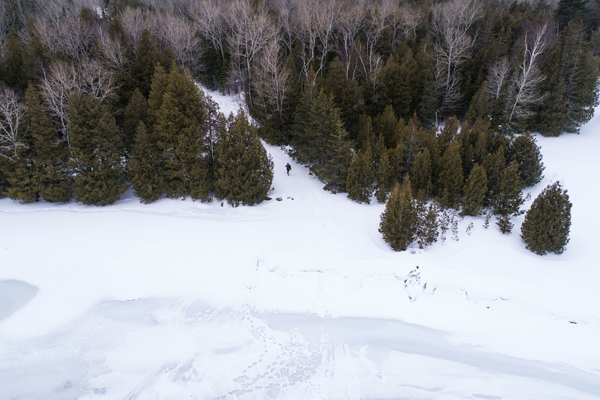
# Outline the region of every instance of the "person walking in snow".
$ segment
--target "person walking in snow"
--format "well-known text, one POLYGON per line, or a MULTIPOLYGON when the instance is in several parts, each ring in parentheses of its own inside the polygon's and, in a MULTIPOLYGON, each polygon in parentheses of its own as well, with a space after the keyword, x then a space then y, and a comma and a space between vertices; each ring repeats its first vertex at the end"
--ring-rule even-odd
POLYGON ((285 167, 287 172, 288 177, 289 175, 289 173, 291 169, 292 169, 290 164, 288 162, 285 167))

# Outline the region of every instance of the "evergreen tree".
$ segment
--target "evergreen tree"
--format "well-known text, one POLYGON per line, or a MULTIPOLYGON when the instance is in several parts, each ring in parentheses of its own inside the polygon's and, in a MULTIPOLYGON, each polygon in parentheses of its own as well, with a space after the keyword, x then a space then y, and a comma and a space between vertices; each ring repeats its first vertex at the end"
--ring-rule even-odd
POLYGON ((33 170, 35 185, 41 197, 48 202, 70 202, 73 180, 71 174, 67 167, 69 156, 69 152, 66 141, 61 139, 58 133, 54 128, 51 120, 46 117, 41 101, 35 88, 30 85, 25 95, 25 99, 28 110, 27 118, 29 139, 31 149, 30 158, 33 170))
POLYGON ((556 16, 559 22, 559 26, 562 31, 565 27, 569 24, 571 20, 579 18, 581 20, 585 20, 586 9, 586 5, 589 0, 559 0, 558 7, 556 12, 556 16))
POLYGON ((251 205, 262 202, 266 197, 271 187, 273 176, 273 163, 263 146, 254 127, 250 125, 244 112, 240 110, 236 116, 230 114, 227 130, 223 134, 218 144, 217 151, 217 179, 215 187, 217 197, 226 199, 229 204, 236 206, 240 204, 251 205))
POLYGON ((378 164, 378 167, 376 175, 376 198, 379 203, 385 203, 387 197, 390 190, 391 174, 390 169, 391 171, 388 154, 385 150, 381 154, 378 164))
POLYGON ((375 179, 372 163, 372 156, 369 146, 363 154, 361 149, 353 159, 348 172, 348 176, 346 184, 346 188, 349 198, 360 203, 370 203, 370 198, 373 192, 373 188, 375 179))
POLYGON ((542 157, 539 147, 537 146, 535 137, 528 132, 524 134, 517 136, 510 144, 508 155, 509 157, 509 162, 513 162, 517 164, 520 177, 524 187, 532 186, 540 182, 542 178, 542 174, 545 167, 543 166, 542 157))
POLYGON ((298 158, 300 162, 307 163, 312 162, 307 150, 311 145, 310 141, 314 136, 310 126, 311 111, 316 98, 319 93, 314 83, 314 72, 311 70, 308 81, 303 90, 301 98, 294 112, 293 123, 291 129, 291 135, 290 142, 294 148, 292 155, 298 158))
POLYGON ((11 88, 24 90, 27 86, 27 77, 25 76, 24 63, 25 54, 21 44, 17 30, 13 27, 9 32, 6 38, 4 60, 2 68, 0 71, 4 73, 0 77, 0 81, 2 81, 11 88))
POLYGON ((379 231, 383 236, 384 240, 396 251, 404 251, 415 239, 419 225, 417 209, 414 201, 412 195, 410 180, 407 175, 404 179, 403 186, 397 184, 393 190, 386 204, 385 210, 381 216, 379 231))
POLYGON ((324 189, 334 193, 347 191, 345 185, 347 180, 351 159, 351 146, 347 133, 338 116, 334 129, 329 135, 325 148, 324 156, 320 164, 314 164, 312 168, 320 179, 326 183, 324 189))
POLYGON ((30 147, 19 147, 15 153, 14 160, 10 166, 4 169, 4 173, 7 183, 6 195, 13 200, 17 200, 24 204, 38 201, 39 197, 39 193, 35 184, 33 166, 32 168, 30 156, 31 151, 30 147))
POLYGON ((464 121, 470 124, 474 124, 477 119, 481 118, 489 121, 491 117, 492 113, 492 105, 489 98, 489 90, 487 81, 484 81, 478 91, 476 92, 469 105, 468 111, 465 115, 464 121))
POLYGON ((439 209, 436 203, 432 203, 428 206, 422 205, 419 209, 419 219, 417 235, 417 241, 419 248, 423 249, 431 245, 436 242, 439 235, 438 231, 440 224, 438 219, 439 209))
POLYGON ((477 216, 483 214, 484 201, 488 188, 487 176, 483 167, 476 163, 471 171, 465 185, 463 204, 463 208, 461 212, 461 215, 477 216))
POLYGON ((510 216, 517 216, 523 213, 520 208, 524 201, 522 197, 522 183, 519 177, 517 164, 513 164, 504 170, 500 178, 498 188, 498 192, 495 196, 493 208, 493 212, 498 216, 498 225, 502 233, 507 234, 511 232, 513 225, 510 221, 510 216))
POLYGON ((202 136, 202 126, 206 119, 208 106, 204 94, 195 84, 189 72, 181 73, 177 67, 173 65, 159 110, 156 114, 156 119, 153 128, 153 135, 156 139, 161 161, 161 169, 164 175, 164 191, 168 197, 175 198, 184 197, 190 195, 195 199, 209 200, 210 190, 202 185, 207 182, 204 156, 205 152, 202 136))
POLYGON ((453 142, 444 153, 441 160, 441 166, 442 166, 439 178, 438 187, 441 193, 446 193, 446 197, 447 205, 454 207, 458 207, 458 202, 462 195, 463 183, 464 179, 463 175, 462 162, 460 153, 461 149, 460 143, 457 142, 453 142))
POLYGON ((432 176, 432 164, 429 149, 425 148, 422 153, 418 154, 411 169, 411 179, 414 184, 414 190, 418 193, 423 192, 427 198, 431 192, 432 176))
POLYGON ((136 88, 133 93, 127 106, 124 111, 123 132, 123 139, 125 148, 128 154, 131 154, 135 138, 140 121, 147 125, 148 121, 148 102, 139 89, 136 88))
POLYGON ((129 173, 135 196, 139 198, 142 203, 148 204, 161 198, 164 185, 162 182, 163 177, 160 168, 161 163, 156 150, 152 148, 151 142, 144 123, 140 121, 136 132, 133 149, 129 163, 129 173))
POLYGON ((167 56, 162 55, 159 51, 156 40, 152 34, 148 29, 144 29, 138 42, 135 57, 132 62, 129 76, 132 81, 131 86, 132 91, 136 88, 140 90, 144 97, 148 97, 151 90, 152 83, 155 72, 156 65, 160 62, 161 66, 167 69, 170 65, 170 61, 167 56))
POLYGON ((530 209, 526 214, 521 229, 521 237, 524 241, 528 249, 539 255, 544 255, 548 252, 553 252, 557 254, 562 254, 569 240, 569 234, 571 222, 571 209, 572 205, 567 194, 567 190, 563 190, 559 182, 555 182, 554 184, 548 185, 534 201, 530 209))
POLYGON ((73 190, 73 196, 76 201, 89 205, 98 205, 102 206, 114 203, 127 190, 123 162, 123 150, 117 125, 108 108, 97 99, 91 96, 74 94, 71 99, 69 110, 69 135, 73 158, 70 163, 72 169, 76 174, 73 190))
POLYGON ((384 112, 376 117, 373 122, 373 126, 376 137, 383 136, 385 144, 388 149, 397 147, 398 142, 398 138, 397 134, 398 122, 393 107, 390 105, 386 107, 384 112))

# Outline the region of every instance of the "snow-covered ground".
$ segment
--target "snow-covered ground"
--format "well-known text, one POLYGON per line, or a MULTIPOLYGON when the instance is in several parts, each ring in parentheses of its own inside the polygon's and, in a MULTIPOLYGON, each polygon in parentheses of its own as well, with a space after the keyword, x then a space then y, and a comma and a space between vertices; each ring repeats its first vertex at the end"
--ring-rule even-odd
MULTIPOLYGON (((596 117, 577 135, 538 139, 546 164, 545 179, 531 190, 532 200, 549 183, 560 179, 573 202, 571 240, 564 254, 540 257, 526 250, 518 235, 522 218, 516 218, 512 235, 502 235, 494 224, 484 230, 482 217, 460 220, 458 242, 450 238, 423 251, 416 248, 400 253, 393 252, 383 241, 377 227, 383 204, 361 205, 322 190, 323 185, 276 147, 265 145, 275 164, 272 200, 253 207, 234 208, 217 201, 209 203, 164 199, 149 205, 140 204, 130 192, 113 206, 91 207, 75 204, 19 204, 8 199, 0 200, 0 399, 359 399, 599 399, 600 395, 600 247, 596 242, 600 216, 596 207, 600 166, 600 117, 596 117), (288 178, 284 166, 289 161, 293 168, 288 178), (470 222, 475 224, 470 235, 465 232, 470 222)), ((235 110, 238 103, 214 93, 224 112, 235 110)))

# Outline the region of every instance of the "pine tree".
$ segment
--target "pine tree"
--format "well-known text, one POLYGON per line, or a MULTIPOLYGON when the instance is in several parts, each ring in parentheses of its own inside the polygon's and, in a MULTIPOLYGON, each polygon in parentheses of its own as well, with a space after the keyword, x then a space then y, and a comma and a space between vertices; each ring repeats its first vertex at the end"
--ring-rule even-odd
POLYGON ((508 151, 509 161, 517 164, 520 177, 524 187, 532 186, 540 182, 543 176, 542 173, 545 168, 542 161, 542 157, 539 146, 537 146, 535 137, 528 132, 524 134, 517 136, 511 143, 508 151))
POLYGON ((94 97, 87 95, 76 95, 72 97, 69 109, 69 134, 73 158, 70 162, 71 167, 76 174, 73 190, 73 196, 76 201, 89 205, 98 205, 102 206, 114 203, 127 190, 127 185, 122 161, 124 153, 120 139, 118 128, 113 117, 107 107, 94 97))
POLYGON ((162 182, 162 176, 160 168, 160 160, 155 150, 151 147, 151 142, 144 123, 140 120, 136 133, 131 158, 129 162, 129 170, 130 180, 133 187, 135 196, 139 198, 142 203, 148 204, 161 198, 163 193, 161 191, 164 186, 162 182))
POLYGON ((402 187, 398 183, 393 190, 386 204, 385 210, 381 216, 379 231, 383 236, 384 240, 396 251, 404 251, 415 239, 418 227, 418 216, 415 202, 412 197, 411 185, 408 176, 405 176, 402 187))
POLYGON ((273 163, 263 146, 254 127, 250 125, 244 112, 240 110, 236 116, 230 114, 227 130, 223 134, 218 144, 217 151, 217 178, 215 189, 217 197, 226 199, 229 204, 236 206, 240 204, 251 205, 262 202, 270 190, 273 178, 273 163))
POLYGON ((562 254, 569 240, 569 234, 571 222, 571 209, 572 205, 567 194, 567 190, 563 190, 559 182, 555 182, 554 184, 548 185, 534 201, 530 209, 526 214, 521 229, 521 237, 524 241, 528 249, 539 255, 544 255, 548 252, 553 252, 557 254, 562 254))
POLYGON ((368 146, 364 154, 361 149, 353 159, 348 172, 348 176, 346 184, 346 188, 349 198, 360 203, 370 203, 370 198, 373 192, 373 188, 375 179, 372 163, 372 155, 369 147, 368 146))
POLYGON ((461 212, 461 215, 477 216, 483 214, 484 201, 488 188, 487 176, 483 167, 476 163, 471 171, 465 185, 463 204, 463 208, 461 212))
POLYGON ((334 193, 346 191, 346 183, 351 160, 351 144, 348 139, 348 135, 341 121, 338 116, 333 132, 329 132, 329 136, 326 145, 323 159, 320 164, 313 165, 313 169, 320 180, 326 182, 324 189, 334 193))
POLYGON ((391 174, 390 169, 391 171, 388 154, 385 150, 381 154, 378 164, 378 167, 376 177, 376 198, 379 203, 385 203, 387 197, 390 190, 391 174))
POLYGON ((493 211, 498 217, 498 225, 502 233, 507 234, 511 232, 513 225, 510 221, 510 216, 517 216, 522 214, 520 208, 524 201, 522 197, 522 183, 519 177, 517 164, 513 164, 504 170, 500 178, 498 186, 498 192, 494 197, 493 211))
POLYGON ((27 77, 25 76, 24 65, 24 51, 21 44, 17 30, 13 27, 9 32, 6 39, 2 69, 3 74, 0 78, 0 81, 4 81, 5 84, 14 89, 20 89, 24 90, 27 86, 27 77))
POLYGON ((417 193, 423 192, 427 198, 429 195, 431 190, 432 174, 432 164, 429 149, 425 148, 422 153, 418 154, 415 158, 415 160, 411 169, 411 179, 413 183, 414 189, 417 193))
POLYGON ((13 200, 17 200, 24 204, 38 201, 39 197, 39 193, 35 184, 33 168, 31 164, 30 153, 30 147, 21 147, 16 150, 16 154, 12 163, 9 167, 4 169, 4 173, 7 183, 6 195, 13 200))
POLYGON ((464 121, 470 124, 474 124, 477 119, 481 118, 489 121, 491 117, 492 113, 492 105, 489 98, 489 90, 487 81, 484 81, 478 91, 476 92, 469 105, 468 111, 465 115, 464 121))
POLYGON ((156 139, 161 161, 161 169, 164 175, 165 193, 167 197, 178 198, 190 195, 195 199, 209 200, 207 191, 202 187, 206 180, 203 156, 205 153, 204 144, 201 136, 202 126, 207 117, 208 108, 204 94, 195 84, 189 72, 181 73, 177 67, 173 65, 159 110, 156 114, 156 118, 152 133, 156 139))
POLYGON ((375 118, 373 122, 373 126, 376 137, 383 136, 385 144, 388 149, 397 147, 398 142, 397 129, 398 125, 398 121, 395 115, 394 108, 390 105, 385 108, 384 112, 380 114, 375 118))
POLYGON ((30 160, 32 164, 36 188, 42 198, 49 202, 70 202, 73 182, 71 174, 67 167, 69 156, 69 152, 66 141, 62 140, 49 119, 45 115, 41 101, 35 88, 30 85, 26 93, 25 98, 28 109, 29 141, 31 148, 30 160))
POLYGON ((417 234, 417 241, 419 248, 423 249, 431 245, 436 242, 440 232, 438 231, 440 224, 438 219, 439 209, 436 203, 432 203, 427 206, 421 206, 419 212, 419 226, 417 234))
POLYGON ((137 130, 140 122, 147 124, 148 122, 148 103, 146 99, 138 88, 136 88, 131 97, 127 106, 124 111, 123 132, 123 139, 125 148, 128 154, 131 154, 137 130))
POLYGON ((456 142, 453 142, 444 153, 441 160, 441 170, 438 185, 440 191, 445 194, 447 205, 454 207, 458 207, 458 202, 462 195, 463 183, 464 179, 463 175, 462 162, 460 153, 461 149, 460 143, 456 142))

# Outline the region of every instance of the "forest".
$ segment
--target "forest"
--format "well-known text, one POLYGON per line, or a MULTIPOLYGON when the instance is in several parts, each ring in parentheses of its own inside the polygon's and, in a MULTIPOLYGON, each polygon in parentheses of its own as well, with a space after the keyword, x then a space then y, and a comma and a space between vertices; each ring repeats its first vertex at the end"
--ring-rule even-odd
POLYGON ((269 194, 274 167, 259 139, 284 147, 322 182, 326 191, 343 192, 359 203, 408 200, 424 222, 443 208, 455 208, 462 215, 496 215, 501 232, 511 232, 510 217, 522 213, 523 189, 540 182, 544 167, 533 131, 549 137, 578 132, 579 127, 590 120, 598 103, 600 2, 594 0, 526 1, 453 0, 443 1, 359 0, 4 0, 0 5, 0 195, 26 203, 39 200, 100 205, 113 204, 130 186, 144 204, 162 198, 223 199, 234 205, 260 203, 269 194), (237 115, 224 116, 197 85, 241 96, 248 107, 237 115))

